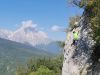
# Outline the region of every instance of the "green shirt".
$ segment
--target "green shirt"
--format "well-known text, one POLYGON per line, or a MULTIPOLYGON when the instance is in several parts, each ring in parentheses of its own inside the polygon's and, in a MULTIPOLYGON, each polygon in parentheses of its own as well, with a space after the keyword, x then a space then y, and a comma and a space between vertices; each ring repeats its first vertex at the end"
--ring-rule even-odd
POLYGON ((74 32, 76 33, 73 33, 74 40, 78 40, 79 38, 78 32, 74 32))

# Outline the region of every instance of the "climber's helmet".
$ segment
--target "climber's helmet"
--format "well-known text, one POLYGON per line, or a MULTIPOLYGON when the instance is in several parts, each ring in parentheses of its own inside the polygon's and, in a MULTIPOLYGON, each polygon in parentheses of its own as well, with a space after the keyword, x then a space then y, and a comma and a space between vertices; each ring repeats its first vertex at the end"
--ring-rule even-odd
POLYGON ((78 26, 78 22, 74 22, 76 23, 73 25, 78 26))

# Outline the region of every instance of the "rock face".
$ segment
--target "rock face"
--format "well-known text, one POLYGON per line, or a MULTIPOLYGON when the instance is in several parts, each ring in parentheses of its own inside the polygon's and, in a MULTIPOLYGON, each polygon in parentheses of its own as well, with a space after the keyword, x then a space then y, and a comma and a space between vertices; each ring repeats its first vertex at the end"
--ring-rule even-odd
POLYGON ((91 68, 89 71, 90 66, 94 65, 93 64, 93 59, 92 61, 91 57, 93 53, 93 47, 95 43, 92 39, 90 32, 92 31, 89 26, 90 26, 88 22, 88 18, 86 16, 82 16, 84 17, 81 17, 79 24, 78 22, 79 26, 75 29, 75 27, 71 32, 70 30, 67 34, 67 40, 65 41, 64 54, 64 58, 62 71, 62 75, 100 75, 100 71, 99 73, 100 69, 98 72, 98 74, 94 73, 96 74, 92 74, 91 68), (74 30, 79 30, 80 37, 77 45, 77 47, 76 49, 73 45, 72 47, 71 45, 73 41, 73 31, 76 31, 74 30))

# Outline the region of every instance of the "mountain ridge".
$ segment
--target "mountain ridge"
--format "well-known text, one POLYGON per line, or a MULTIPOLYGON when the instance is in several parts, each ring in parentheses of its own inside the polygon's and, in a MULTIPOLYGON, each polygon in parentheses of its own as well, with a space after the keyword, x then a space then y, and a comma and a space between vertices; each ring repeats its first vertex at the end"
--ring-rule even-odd
POLYGON ((48 38, 48 35, 44 32, 37 29, 37 25, 32 23, 32 21, 24 21, 26 22, 22 22, 21 28, 20 26, 17 30, 13 31, 8 30, 0 29, 0 37, 3 38, 13 41, 15 41, 21 43, 27 43, 33 46, 40 44, 47 44, 51 42, 52 40, 48 38))
POLYGON ((0 38, 0 74, 5 75, 14 75, 15 70, 17 66, 17 64, 19 64, 23 63, 24 64, 28 58, 35 57, 40 57, 38 58, 45 57, 50 57, 54 55, 54 54, 51 53, 43 50, 40 50, 34 47, 23 44, 16 42, 15 42, 8 40, 0 38), (9 65, 9 71, 8 73, 8 68, 7 68, 9 65))

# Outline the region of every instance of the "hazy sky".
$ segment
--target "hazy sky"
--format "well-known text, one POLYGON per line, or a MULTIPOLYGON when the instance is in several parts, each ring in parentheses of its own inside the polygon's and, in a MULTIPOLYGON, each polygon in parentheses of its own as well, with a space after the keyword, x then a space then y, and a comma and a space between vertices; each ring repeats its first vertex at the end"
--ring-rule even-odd
POLYGON ((22 22, 25 21, 32 20, 32 22, 38 25, 38 29, 40 29, 42 31, 46 32, 50 39, 51 38, 55 40, 65 40, 66 36, 67 35, 63 32, 53 32, 52 29, 54 30, 62 28, 66 28, 68 25, 69 17, 73 16, 77 14, 82 14, 83 10, 78 8, 79 7, 72 7, 67 4, 67 0, 0 0, 0 29, 15 30, 19 27, 20 27, 22 22))

